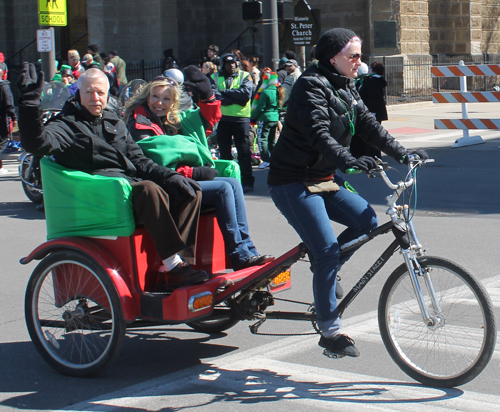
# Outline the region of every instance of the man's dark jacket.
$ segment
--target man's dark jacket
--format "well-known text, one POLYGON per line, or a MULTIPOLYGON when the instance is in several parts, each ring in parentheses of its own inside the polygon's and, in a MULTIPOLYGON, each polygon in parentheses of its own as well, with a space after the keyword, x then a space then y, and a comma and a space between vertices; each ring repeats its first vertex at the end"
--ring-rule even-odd
POLYGON ((324 179, 333 174, 337 168, 344 168, 349 162, 354 160, 348 149, 352 138, 349 119, 352 119, 356 134, 368 143, 380 149, 390 156, 400 161, 407 152, 375 119, 366 108, 355 89, 353 80, 338 74, 319 63, 307 69, 295 83, 289 99, 284 126, 272 154, 270 171, 268 177, 268 185, 282 185, 313 180, 324 179))
POLYGON ((168 168, 160 166, 145 156, 140 148, 134 141, 128 132, 125 123, 113 112, 105 109, 101 118, 94 116, 79 104, 77 95, 66 102, 60 114, 53 118, 43 127, 41 121, 35 122, 34 118, 40 119, 40 107, 19 105, 19 124, 22 146, 26 150, 37 155, 53 155, 57 162, 63 166, 93 174, 126 178, 130 181, 150 180, 162 187, 171 176, 177 173, 168 168))
POLYGON ((17 117, 15 111, 14 100, 12 92, 10 88, 10 82, 6 81, 0 80, 0 137, 5 137, 9 135, 8 126, 8 118, 10 117, 14 121, 17 117))

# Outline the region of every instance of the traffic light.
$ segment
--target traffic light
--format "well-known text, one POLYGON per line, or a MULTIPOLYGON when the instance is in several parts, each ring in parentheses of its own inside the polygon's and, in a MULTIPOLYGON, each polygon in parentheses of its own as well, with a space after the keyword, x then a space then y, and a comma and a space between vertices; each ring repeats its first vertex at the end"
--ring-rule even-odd
POLYGON ((294 3, 291 1, 279 1, 277 2, 278 10, 277 8, 278 15, 278 19, 291 20, 294 18, 294 3))
POLYGON ((243 20, 257 20, 262 19, 262 2, 260 1, 245 1, 242 5, 242 16, 243 20))

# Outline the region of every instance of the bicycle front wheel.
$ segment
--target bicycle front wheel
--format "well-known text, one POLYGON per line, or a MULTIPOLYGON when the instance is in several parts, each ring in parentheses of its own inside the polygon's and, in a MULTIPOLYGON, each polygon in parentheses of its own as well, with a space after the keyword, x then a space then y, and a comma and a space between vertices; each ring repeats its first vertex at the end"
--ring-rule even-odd
POLYGON ((384 286, 379 300, 378 315, 380 332, 385 346, 392 358, 401 369, 412 378, 426 385, 440 387, 455 387, 466 383, 473 379, 486 367, 494 351, 496 339, 496 329, 491 301, 481 285, 464 269, 450 261, 434 257, 419 257, 418 261, 425 275, 417 278, 431 322, 424 321, 406 264, 399 266, 390 276, 384 286), (435 295, 436 306, 431 299, 432 292, 435 295))

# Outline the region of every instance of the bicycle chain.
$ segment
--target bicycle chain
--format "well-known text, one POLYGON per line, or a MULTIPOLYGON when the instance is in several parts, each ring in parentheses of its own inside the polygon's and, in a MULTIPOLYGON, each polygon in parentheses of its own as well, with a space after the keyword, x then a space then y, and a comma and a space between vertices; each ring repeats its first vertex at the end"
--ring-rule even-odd
MULTIPOLYGON (((263 313, 263 317, 256 323, 250 326, 251 333, 255 335, 270 336, 298 336, 313 335, 320 334, 321 332, 317 324, 316 319, 311 321, 313 328, 316 332, 300 333, 262 333, 258 332, 258 329, 267 319, 263 313)), ((287 299, 279 298, 274 298, 274 300, 278 300, 286 302, 295 303, 297 304, 308 305, 312 313, 315 313, 315 309, 313 304, 287 299)))

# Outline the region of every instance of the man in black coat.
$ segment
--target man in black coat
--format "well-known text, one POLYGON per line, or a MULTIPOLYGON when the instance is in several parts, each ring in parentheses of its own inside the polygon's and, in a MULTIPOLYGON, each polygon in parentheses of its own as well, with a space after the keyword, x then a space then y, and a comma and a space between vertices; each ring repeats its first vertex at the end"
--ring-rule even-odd
POLYGON ((200 282, 208 279, 206 272, 193 270, 186 261, 193 263, 201 197, 200 187, 195 181, 185 178, 171 169, 158 165, 145 156, 128 132, 125 124, 114 112, 106 110, 109 93, 109 82, 105 74, 99 69, 90 69, 81 75, 78 81, 79 91, 66 102, 60 114, 43 125, 40 116, 40 98, 43 85, 43 71, 37 75, 32 64, 25 63, 18 85, 22 94, 19 104, 19 125, 23 148, 37 155, 52 155, 61 166, 83 171, 92 174, 126 178, 132 186, 132 200, 135 218, 145 225, 155 244, 163 263, 159 271, 165 275, 167 287, 176 287, 200 282), (179 254, 182 250, 183 259, 179 254))
MULTIPOLYGON (((10 86, 10 82, 5 80, 0 80, 0 154, 7 146, 9 138, 9 123, 11 118, 14 127, 16 127, 17 120, 14 104, 14 100, 10 86)), ((3 166, 3 162, 0 157, 0 175, 7 174, 8 172, 3 166)), ((0 67, 0 79, 3 77, 3 71, 0 67)))

